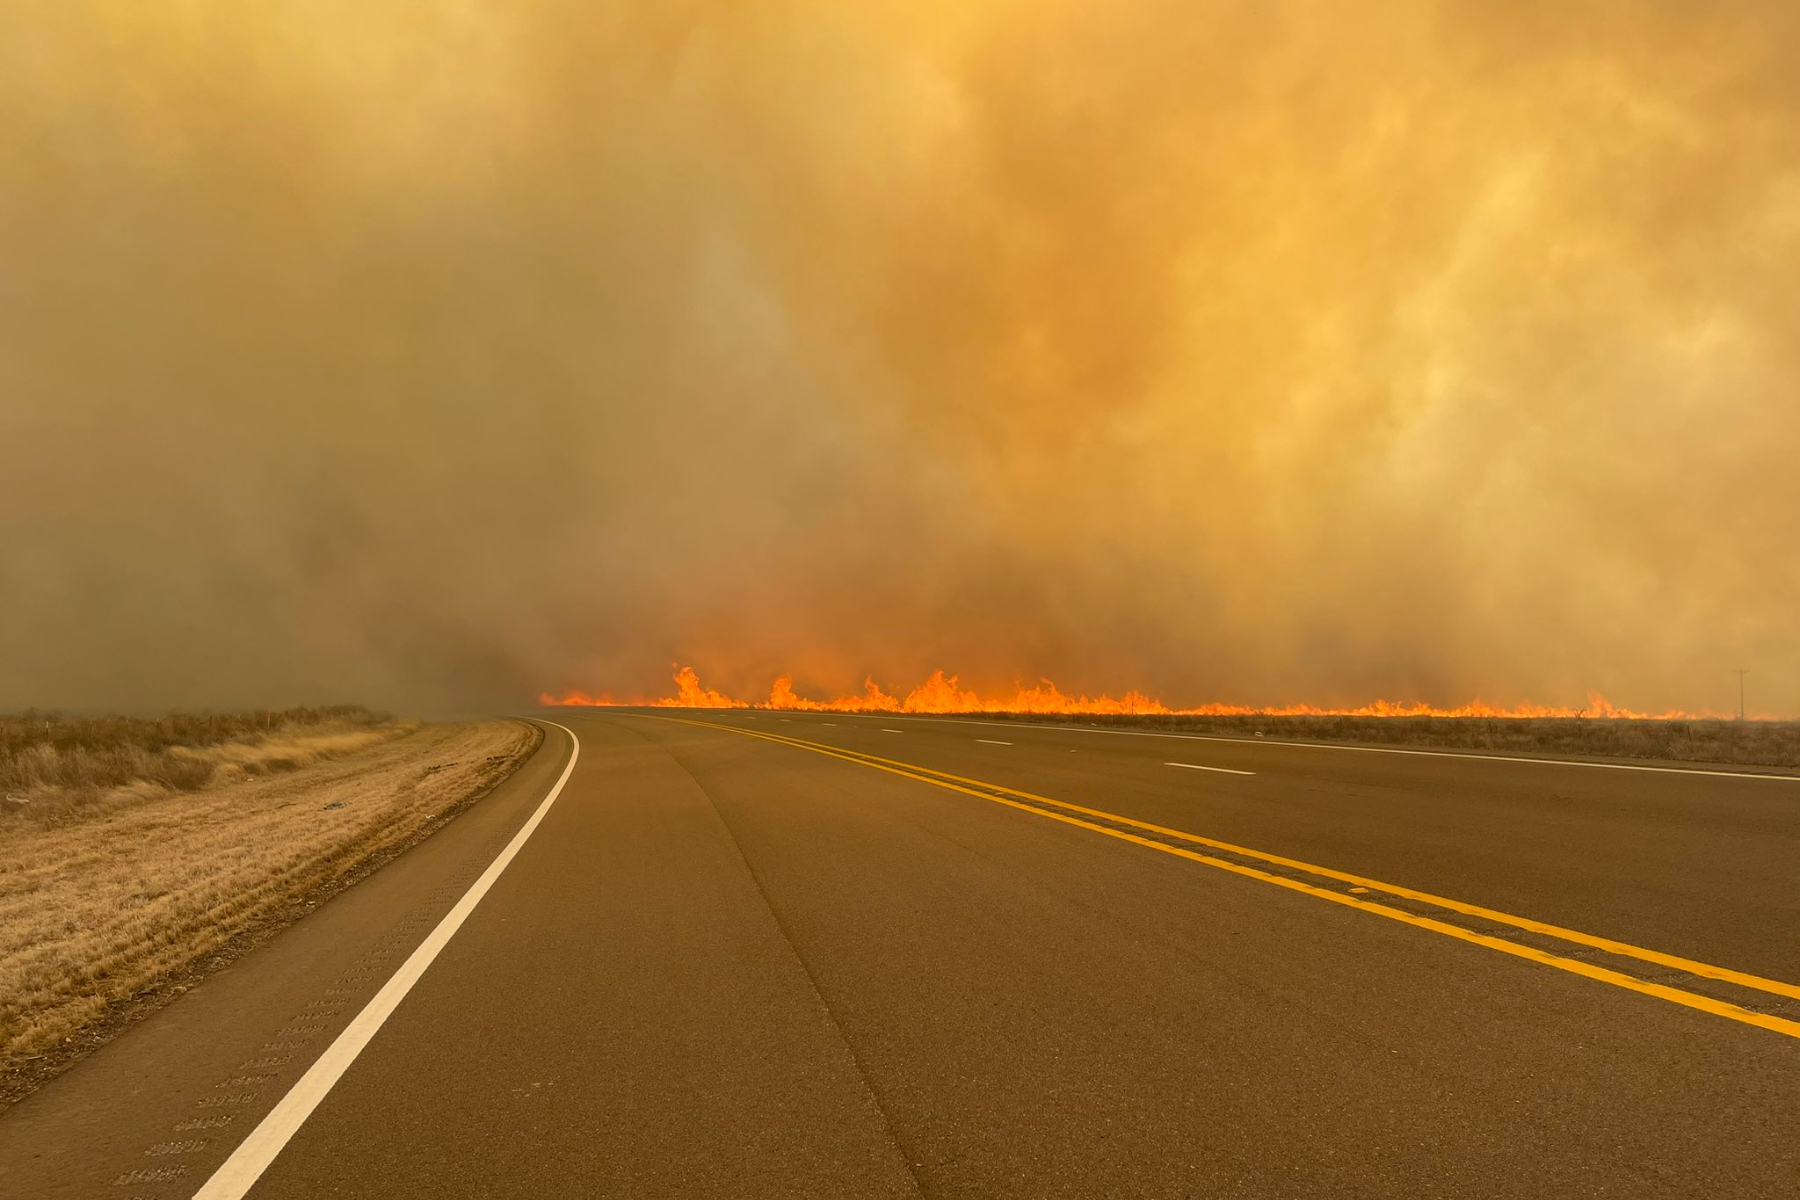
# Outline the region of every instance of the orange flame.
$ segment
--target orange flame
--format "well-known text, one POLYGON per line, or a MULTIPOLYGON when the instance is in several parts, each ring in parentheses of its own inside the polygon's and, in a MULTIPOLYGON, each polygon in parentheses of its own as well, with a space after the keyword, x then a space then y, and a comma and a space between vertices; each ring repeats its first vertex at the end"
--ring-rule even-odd
POLYGON ((648 706, 706 708, 763 708, 779 710, 946 714, 1011 713, 1067 715, 1269 716, 1556 718, 1691 720, 1728 718, 1730 714, 1670 710, 1651 714, 1613 705, 1594 691, 1583 708, 1526 704, 1506 708, 1477 701, 1450 708, 1382 700, 1355 707, 1326 707, 1302 704, 1268 707, 1214 703, 1178 709, 1134 690, 1117 697, 1066 694, 1048 679, 1031 686, 1018 685, 1012 694, 984 695, 962 687, 957 676, 936 671, 902 698, 884 692, 872 678, 866 679, 863 693, 816 701, 796 694, 789 675, 776 678, 766 702, 756 703, 735 699, 703 685, 693 668, 681 665, 675 671, 676 696, 628 701, 574 691, 539 696, 546 706, 648 706))
POLYGON ((678 668, 674 678, 678 691, 675 697, 651 701, 654 705, 662 706, 692 708, 724 708, 747 707, 746 703, 729 698, 719 691, 704 687, 700 682, 696 672, 690 667, 683 666, 678 668))

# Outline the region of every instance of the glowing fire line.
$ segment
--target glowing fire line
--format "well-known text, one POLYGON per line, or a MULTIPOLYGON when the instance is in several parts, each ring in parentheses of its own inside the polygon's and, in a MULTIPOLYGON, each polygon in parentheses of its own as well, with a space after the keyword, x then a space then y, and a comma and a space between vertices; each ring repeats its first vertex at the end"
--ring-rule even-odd
POLYGON ((1067 695, 1046 679, 1031 687, 1021 685, 1010 695, 984 695, 961 687, 957 676, 938 671, 903 696, 886 693, 870 678, 863 692, 826 701, 808 699, 795 694, 790 676, 777 677, 766 702, 743 701, 703 685, 693 668, 680 665, 674 674, 675 696, 626 700, 574 691, 539 696, 546 706, 749 708, 802 711, 877 712, 944 714, 1005 713, 1075 715, 1270 716, 1562 718, 1654 720, 1725 720, 1730 714, 1677 711, 1648 713, 1617 707, 1592 691, 1584 708, 1527 704, 1503 708, 1478 701, 1451 708, 1381 700, 1355 707, 1324 707, 1304 704, 1266 707, 1213 703, 1190 708, 1174 708, 1134 690, 1119 696, 1067 695))

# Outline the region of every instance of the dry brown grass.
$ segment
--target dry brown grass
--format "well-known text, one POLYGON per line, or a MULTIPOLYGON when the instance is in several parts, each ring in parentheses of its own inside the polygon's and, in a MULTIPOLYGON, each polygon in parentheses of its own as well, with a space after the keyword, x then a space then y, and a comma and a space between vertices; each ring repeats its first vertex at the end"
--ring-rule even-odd
MULTIPOLYGON (((1077 716, 1061 722, 1104 727, 1155 729, 1227 736, 1445 748, 1501 753, 1623 758, 1785 768, 1800 767, 1800 722, 1772 721, 1540 718, 1271 716, 1147 716, 1077 716)), ((1057 723, 1057 718, 1015 713, 1002 718, 1038 723, 1057 723)))
POLYGON ((0 1077, 39 1055, 55 1056, 66 1038, 112 1015, 291 905, 433 828, 452 810, 502 779, 538 744, 537 730, 516 720, 432 726, 338 714, 258 735, 160 744, 141 738, 116 751, 86 743, 48 763, 37 742, 23 746, 30 761, 10 777, 32 779, 33 803, 0 820, 0 1077), (181 790, 191 775, 159 775, 166 765, 201 763, 207 782, 181 790), (59 792, 47 779, 81 779, 59 792))
POLYGON ((163 717, 78 716, 32 713, 0 716, 0 816, 19 816, 41 825, 86 817, 85 808, 124 804, 172 791, 188 791, 248 775, 273 774, 346 753, 407 732, 417 726, 354 706, 224 714, 175 714, 163 717))

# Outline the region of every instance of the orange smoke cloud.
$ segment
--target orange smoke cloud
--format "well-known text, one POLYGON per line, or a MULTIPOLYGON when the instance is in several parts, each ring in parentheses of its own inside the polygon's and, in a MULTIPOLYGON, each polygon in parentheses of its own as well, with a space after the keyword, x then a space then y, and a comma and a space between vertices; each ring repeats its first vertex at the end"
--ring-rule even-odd
POLYGON ((574 691, 540 694, 540 702, 547 706, 731 708, 749 707, 795 711, 881 712, 936 714, 1015 713, 1049 715, 1296 716, 1551 718, 1656 719, 1723 719, 1729 714, 1679 711, 1643 712, 1616 706, 1592 691, 1583 707, 1523 704, 1506 708, 1477 701, 1451 708, 1381 700, 1354 707, 1326 707, 1302 704, 1267 707, 1212 703, 1191 707, 1173 707, 1133 689, 1120 696, 1068 695, 1047 679, 1008 693, 984 694, 961 686, 958 676, 938 670, 902 697, 887 693, 872 679, 866 679, 864 692, 819 701, 797 695, 787 674, 775 679, 766 702, 741 701, 702 684, 693 667, 679 666, 674 676, 675 696, 626 700, 574 691))

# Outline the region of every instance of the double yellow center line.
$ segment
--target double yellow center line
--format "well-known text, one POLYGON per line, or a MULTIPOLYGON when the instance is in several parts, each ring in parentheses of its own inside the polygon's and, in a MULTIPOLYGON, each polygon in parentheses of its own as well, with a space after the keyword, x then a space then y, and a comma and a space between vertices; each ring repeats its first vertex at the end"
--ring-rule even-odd
POLYGON ((1397 885, 1039 795, 914 764, 788 736, 684 718, 653 718, 751 737, 834 758, 950 790, 1338 904, 1686 1007, 1800 1039, 1800 1021, 1566 955, 1569 946, 1654 965, 1669 973, 1790 1000, 1800 1000, 1800 986, 1728 969, 1397 885), (1406 911, 1371 895, 1376 894, 1507 927, 1562 949, 1563 953, 1458 925, 1441 917, 1406 911), (1311 880, 1276 873, 1268 868, 1311 876, 1311 880))

